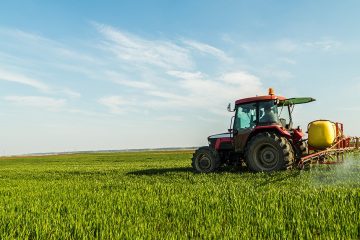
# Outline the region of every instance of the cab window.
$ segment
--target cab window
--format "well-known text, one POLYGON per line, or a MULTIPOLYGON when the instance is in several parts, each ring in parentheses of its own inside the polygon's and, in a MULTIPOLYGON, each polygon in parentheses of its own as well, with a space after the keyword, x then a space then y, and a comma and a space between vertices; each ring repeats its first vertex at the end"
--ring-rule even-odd
POLYGON ((256 109, 256 103, 249 103, 251 104, 246 104, 240 105, 237 107, 235 119, 234 124, 234 129, 238 130, 239 131, 255 127, 256 125, 257 120, 256 109))
POLYGON ((260 124, 264 124, 279 123, 278 110, 277 105, 273 102, 275 101, 265 101, 259 103, 259 113, 260 117, 259 118, 259 122, 260 124))

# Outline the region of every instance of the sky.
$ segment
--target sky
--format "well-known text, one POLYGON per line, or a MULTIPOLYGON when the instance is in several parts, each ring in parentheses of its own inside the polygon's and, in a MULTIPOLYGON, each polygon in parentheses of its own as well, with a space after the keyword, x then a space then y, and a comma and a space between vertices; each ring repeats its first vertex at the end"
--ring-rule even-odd
POLYGON ((0 8, 0 155, 7 155, 46 152, 201 146, 207 144, 207 136, 228 131, 232 114, 226 111, 227 104, 241 98, 267 94, 267 89, 272 86, 277 94, 287 97, 314 97, 316 102, 295 107, 294 124, 306 129, 309 122, 318 119, 327 119, 344 123, 346 135, 359 136, 360 98, 360 54, 359 1, 273 1, 269 0, 241 1, 188 0, 120 1, 79 1, 1 0, 0 8))

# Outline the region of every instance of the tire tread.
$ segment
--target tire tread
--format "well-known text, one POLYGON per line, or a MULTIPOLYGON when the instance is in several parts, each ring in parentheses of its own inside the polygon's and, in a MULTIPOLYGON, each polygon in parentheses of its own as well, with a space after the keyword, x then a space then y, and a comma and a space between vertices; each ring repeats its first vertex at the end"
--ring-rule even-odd
POLYGON ((255 166, 255 165, 252 161, 250 154, 252 148, 255 143, 262 139, 264 139, 271 138, 273 141, 277 143, 279 147, 282 151, 283 161, 282 165, 277 169, 273 169, 268 171, 284 170, 292 168, 294 164, 294 156, 295 156, 293 148, 289 140, 282 136, 277 135, 276 133, 271 132, 264 132, 256 135, 250 139, 245 149, 245 155, 246 163, 248 167, 251 171, 263 171, 265 170, 261 170, 259 166, 255 166))

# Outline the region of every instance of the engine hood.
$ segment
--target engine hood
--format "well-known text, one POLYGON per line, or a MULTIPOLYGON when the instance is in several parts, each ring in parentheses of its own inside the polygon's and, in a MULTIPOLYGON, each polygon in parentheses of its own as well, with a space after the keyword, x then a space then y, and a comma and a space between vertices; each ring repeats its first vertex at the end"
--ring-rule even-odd
POLYGON ((211 140, 214 140, 220 138, 231 138, 231 134, 229 133, 222 133, 218 134, 210 135, 208 138, 209 142, 211 140))

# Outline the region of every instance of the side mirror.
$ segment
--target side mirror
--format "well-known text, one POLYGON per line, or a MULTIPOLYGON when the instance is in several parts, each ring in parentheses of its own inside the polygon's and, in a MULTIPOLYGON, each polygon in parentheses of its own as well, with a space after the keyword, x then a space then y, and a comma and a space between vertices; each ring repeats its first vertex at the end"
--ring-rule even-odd
POLYGON ((229 103, 227 107, 228 112, 233 112, 235 111, 231 108, 231 104, 229 103))

